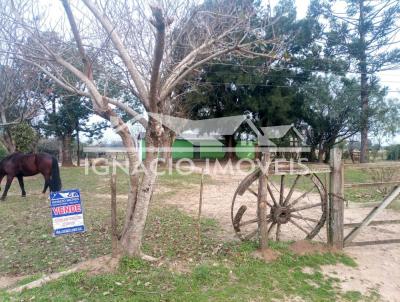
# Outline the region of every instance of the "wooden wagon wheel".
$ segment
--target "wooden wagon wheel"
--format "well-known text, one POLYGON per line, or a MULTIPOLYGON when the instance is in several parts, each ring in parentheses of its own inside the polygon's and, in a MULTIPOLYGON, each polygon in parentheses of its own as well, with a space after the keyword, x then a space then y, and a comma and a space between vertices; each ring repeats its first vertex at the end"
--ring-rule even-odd
MULTIPOLYGON (((268 202, 267 221, 269 225, 268 230, 268 237, 279 241, 282 233, 289 225, 304 233, 306 239, 311 239, 315 237, 323 226, 327 217, 327 199, 326 190, 320 178, 316 174, 312 174, 287 175, 270 176, 267 182, 268 202)), ((248 240, 258 235, 258 215, 256 211, 257 205, 258 192, 257 187, 260 170, 256 170, 245 178, 239 185, 233 197, 231 208, 231 218, 234 230, 241 240, 248 240)))

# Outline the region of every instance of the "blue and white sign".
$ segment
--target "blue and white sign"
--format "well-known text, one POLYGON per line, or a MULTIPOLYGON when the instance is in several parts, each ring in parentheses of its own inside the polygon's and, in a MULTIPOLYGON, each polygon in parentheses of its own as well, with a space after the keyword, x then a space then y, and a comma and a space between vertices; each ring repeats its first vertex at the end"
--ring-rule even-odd
POLYGON ((83 210, 81 202, 80 193, 79 189, 74 189, 70 190, 66 190, 58 192, 54 192, 50 193, 50 200, 51 204, 52 216, 54 235, 61 235, 71 233, 77 233, 85 231, 83 216, 83 210))

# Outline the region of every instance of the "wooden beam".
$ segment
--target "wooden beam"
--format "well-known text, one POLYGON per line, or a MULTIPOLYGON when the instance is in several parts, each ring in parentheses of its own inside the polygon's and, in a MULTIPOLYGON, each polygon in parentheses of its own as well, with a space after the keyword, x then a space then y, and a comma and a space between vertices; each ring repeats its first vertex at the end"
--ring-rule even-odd
POLYGON ((259 175, 258 200, 258 211, 257 209, 258 217, 258 223, 260 246, 260 250, 266 250, 268 247, 268 233, 267 210, 267 180, 268 182, 267 176, 262 171, 266 171, 266 167, 270 160, 270 155, 268 151, 263 153, 261 164, 261 172, 259 175))
POLYGON ((389 239, 385 240, 368 241, 358 242, 351 242, 345 243, 345 247, 356 246, 376 245, 379 244, 387 244, 400 243, 400 239, 389 239))
POLYGON ((360 208, 374 208, 378 207, 381 203, 382 202, 350 202, 347 208, 351 209, 360 208))
POLYGON ((343 173, 342 152, 339 148, 335 148, 331 150, 330 159, 331 172, 330 176, 329 197, 328 229, 328 244, 332 247, 339 249, 343 249, 344 227, 344 204, 343 199, 344 195, 343 188, 343 173))
POLYGON ((388 162, 370 163, 352 164, 345 164, 345 168, 360 169, 372 169, 385 168, 400 167, 400 162, 392 161, 394 162, 388 162))
POLYGON ((347 188, 358 188, 369 187, 388 186, 392 186, 400 184, 400 180, 396 180, 398 181, 381 182, 367 183, 349 183, 344 185, 346 189, 347 188))
MULTIPOLYGON (((400 224, 400 219, 398 220, 383 220, 373 221, 369 223, 370 226, 381 225, 396 224, 400 224)), ((362 222, 358 222, 360 223, 348 223, 344 224, 344 227, 347 228, 351 228, 360 226, 362 222)))
POLYGON ((371 223, 375 217, 385 209, 400 193, 400 186, 395 186, 397 187, 394 187, 390 194, 386 196, 380 205, 372 210, 362 222, 359 226, 354 228, 346 237, 344 240, 346 245, 352 241, 360 232, 360 231, 371 223))

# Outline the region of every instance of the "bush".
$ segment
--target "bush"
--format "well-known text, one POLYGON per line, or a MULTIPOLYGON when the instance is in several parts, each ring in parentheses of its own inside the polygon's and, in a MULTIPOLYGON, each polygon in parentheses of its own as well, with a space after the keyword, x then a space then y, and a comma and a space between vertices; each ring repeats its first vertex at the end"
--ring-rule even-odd
POLYGON ((396 144, 398 145, 392 145, 388 147, 387 148, 387 160, 400 160, 400 144, 396 144))
POLYGON ((28 124, 24 122, 16 125, 11 128, 11 134, 15 142, 16 148, 16 150, 21 152, 25 152, 25 153, 33 151, 34 146, 37 140, 37 134, 35 130, 28 124))

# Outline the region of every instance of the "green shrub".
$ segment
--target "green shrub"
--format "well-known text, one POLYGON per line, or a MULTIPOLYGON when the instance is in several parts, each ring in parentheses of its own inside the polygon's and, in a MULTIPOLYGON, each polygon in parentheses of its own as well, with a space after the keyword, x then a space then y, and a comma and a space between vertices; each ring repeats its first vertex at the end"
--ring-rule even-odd
POLYGON ((37 134, 35 130, 28 124, 24 122, 13 126, 11 129, 11 134, 15 142, 17 151, 26 152, 24 153, 33 151, 34 146, 37 140, 37 134))

